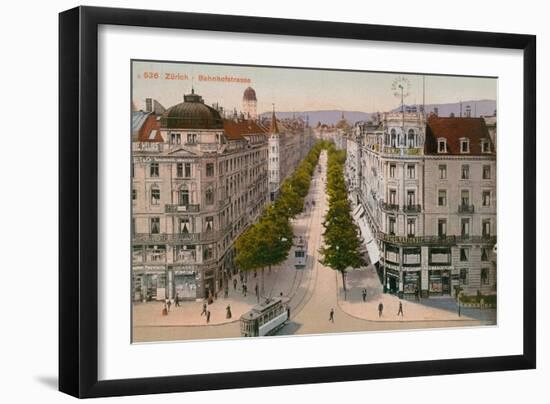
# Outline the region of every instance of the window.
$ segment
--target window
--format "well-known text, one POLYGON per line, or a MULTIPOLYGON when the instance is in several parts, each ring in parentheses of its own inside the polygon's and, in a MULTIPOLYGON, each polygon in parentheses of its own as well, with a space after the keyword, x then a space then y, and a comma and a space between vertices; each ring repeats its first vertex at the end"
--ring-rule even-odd
POLYGON ((468 237, 470 233, 470 219, 468 218, 462 218, 461 221, 461 236, 464 237, 468 237))
POLYGON ((181 163, 177 163, 177 176, 178 178, 182 178, 183 176, 183 164, 181 163))
POLYGON ((447 204, 447 194, 446 190, 439 190, 438 193, 438 206, 446 206, 447 204))
POLYGON ((135 200, 133 201, 137 200, 137 191, 136 189, 132 189, 132 200, 135 200))
POLYGON ((150 220, 150 230, 151 234, 159 234, 160 232, 160 218, 158 217, 152 217, 150 220))
POLYGON ((395 147, 397 146, 396 141, 397 143, 397 137, 395 129, 391 129, 391 147, 395 147))
POLYGON ((460 149, 461 153, 469 153, 469 139, 465 138, 461 138, 463 139, 460 139, 460 149))
POLYGON ((179 221, 179 225, 180 233, 183 234, 188 234, 190 230, 190 221, 188 217, 181 217, 179 221))
POLYGON ((486 139, 482 139, 481 143, 482 153, 489 153, 491 152, 490 148, 490 144, 488 140, 486 139))
POLYGON ((151 205, 159 205, 160 203, 160 189, 157 187, 153 187, 151 190, 151 205))
POLYGON ((446 237, 446 228, 447 220, 445 219, 438 219, 438 236, 441 237, 446 237))
POLYGON ((414 179, 415 177, 415 165, 408 165, 407 168, 408 178, 410 179, 414 179))
POLYGON ((408 206, 412 206, 415 205, 415 191, 409 190, 407 192, 407 204, 408 206))
POLYGON ((206 191, 205 195, 206 199, 206 204, 208 205, 212 205, 214 202, 214 194, 212 186, 209 186, 206 191))
POLYGON ((205 222, 206 220, 206 226, 205 231, 207 232, 211 232, 213 229, 213 217, 211 216, 207 217, 206 216, 205 222))
POLYGON ((469 165, 462 165, 461 172, 461 179, 469 179, 469 165))
POLYGON ((150 177, 159 177, 159 164, 157 163, 151 163, 150 166, 150 177))
POLYGON ((184 188, 182 189, 180 189, 179 194, 179 202, 178 200, 180 206, 185 206, 189 205, 190 202, 189 193, 188 189, 184 188))
POLYGON ((395 164, 390 164, 390 168, 389 173, 390 178, 395 178, 396 166, 395 164))
POLYGON ((466 206, 470 205, 469 192, 469 190, 462 190, 461 193, 461 204, 462 206, 466 206))
POLYGON ((442 138, 439 138, 438 141, 438 153, 446 153, 447 151, 447 144, 446 139, 442 138))
POLYGON ((414 237, 416 232, 415 231, 415 222, 416 222, 414 218, 411 218, 407 219, 407 236, 410 237, 414 237))
POLYGON ((389 204, 394 205, 396 204, 396 190, 391 189, 389 192, 389 204))
POLYGON ((390 235, 395 235, 395 217, 389 217, 388 219, 388 223, 389 227, 388 231, 390 235))
POLYGON ((491 166, 489 165, 484 165, 483 168, 483 172, 482 177, 484 180, 492 178, 491 177, 491 166))
POLYGON ((468 285, 468 269, 464 268, 463 268, 461 269, 460 270, 460 284, 463 285, 468 285))
POLYGON ((439 165, 439 178, 442 179, 446 179, 447 177, 447 166, 443 164, 444 165, 439 165))
POLYGON ((487 268, 481 268, 481 274, 480 276, 482 285, 486 285, 489 284, 489 269, 487 268))
POLYGON ((206 175, 207 177, 211 177, 214 176, 214 164, 212 163, 207 163, 206 166, 206 175))
POLYGON ((184 168, 185 166, 185 176, 186 178, 190 178, 191 176, 191 163, 185 163, 184 168))
POLYGON ((491 192, 487 190, 483 191, 482 192, 482 206, 490 206, 491 192))
POLYGON ((483 220, 482 221, 482 236, 485 237, 490 237, 491 231, 490 233, 490 228, 491 222, 490 224, 490 219, 485 219, 483 220))
POLYGON ((208 260, 212 258, 213 256, 213 248, 210 246, 205 246, 203 249, 203 258, 204 260, 208 260))
POLYGON ((177 145, 181 144, 181 134, 179 133, 172 133, 171 136, 171 144, 175 145, 176 143, 177 145))
POLYGON ((187 143, 192 144, 198 143, 197 142, 197 135, 195 134, 187 134, 187 143))
POLYGON ((469 249, 465 248, 460 248, 460 261, 464 262, 469 260, 469 249))
POLYGON ((481 248, 481 261, 488 261, 488 257, 487 248, 481 248))
POLYGON ((408 147, 411 148, 415 147, 415 133, 413 129, 409 129, 408 134, 408 147))

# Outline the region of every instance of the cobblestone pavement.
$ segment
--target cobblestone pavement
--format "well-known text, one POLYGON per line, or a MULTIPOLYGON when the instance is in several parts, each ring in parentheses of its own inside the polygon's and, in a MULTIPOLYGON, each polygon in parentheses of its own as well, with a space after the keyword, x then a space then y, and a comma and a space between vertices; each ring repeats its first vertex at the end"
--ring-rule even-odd
MULTIPOLYGON (((490 319, 474 319, 470 315, 459 318, 451 311, 407 301, 403 301, 404 317, 397 317, 398 297, 382 294, 380 283, 373 269, 350 271, 347 277, 348 293, 346 301, 341 295, 341 280, 337 272, 319 263, 319 250, 322 245, 322 221, 327 208, 327 199, 325 191, 326 167, 327 155, 323 152, 320 158, 321 174, 316 171, 306 201, 316 200, 316 204, 293 221, 295 236, 304 236, 307 241, 308 252, 306 268, 298 270, 294 268, 292 258, 280 266, 264 271, 264 297, 284 296, 290 299, 291 319, 277 334, 282 335, 339 332, 474 326, 495 323, 490 319), (384 306, 383 318, 378 318, 377 307, 381 300, 384 306), (369 292, 366 304, 362 300, 361 291, 365 286, 369 292), (331 308, 335 311, 334 322, 328 321, 331 308)), ((241 291, 242 286, 240 281, 236 292, 231 286, 228 298, 219 297, 208 308, 211 313, 210 323, 206 325, 206 318, 201 314, 203 302, 183 302, 180 307, 172 307, 168 316, 162 316, 163 303, 136 303, 133 308, 133 338, 134 342, 224 338, 240 337, 239 317, 258 302, 254 292, 254 284, 261 279, 259 272, 256 279, 248 273, 248 295, 244 297, 241 291), (232 319, 226 319, 226 306, 231 305, 232 319)))

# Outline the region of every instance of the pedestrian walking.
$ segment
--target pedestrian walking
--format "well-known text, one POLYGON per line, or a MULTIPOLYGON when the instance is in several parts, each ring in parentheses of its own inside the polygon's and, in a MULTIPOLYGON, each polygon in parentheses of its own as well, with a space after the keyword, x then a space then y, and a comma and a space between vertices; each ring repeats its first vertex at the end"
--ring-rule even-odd
POLYGON ((243 284, 243 294, 246 298, 247 294, 247 285, 245 284, 243 284))
POLYGON ((378 306, 379 317, 382 317, 383 311, 383 304, 381 301, 378 306))
POLYGON ((403 307, 402 302, 399 302, 399 306, 397 316, 401 315, 402 318, 403 316, 403 307))
POLYGON ((176 294, 175 299, 175 307, 180 307, 180 303, 179 296, 180 295, 176 294))
POLYGON ((329 314, 329 321, 333 322, 334 324, 334 310, 332 307, 329 314))
POLYGON ((171 304, 172 304, 170 299, 167 299, 167 308, 169 312, 171 308, 171 304))
POLYGON ((234 278, 233 281, 234 290, 238 289, 237 288, 237 282, 238 282, 236 278, 234 278))
POLYGON ((363 289, 362 294, 363 302, 366 302, 367 294, 367 290, 365 289, 363 289))
POLYGON ((206 323, 209 323, 210 321, 211 312, 208 309, 206 312, 206 323))
POLYGON ((226 308, 226 317, 227 319, 231 319, 232 317, 231 308, 229 304, 226 308))
POLYGON ((287 315, 287 319, 290 320, 290 307, 287 303, 286 307, 287 315))
POLYGON ((168 312, 166 303, 165 302, 162 310, 162 315, 166 316, 167 314, 168 316, 168 312))
POLYGON ((202 309, 201 316, 204 315, 208 314, 207 313, 207 304, 205 303, 203 303, 202 309))

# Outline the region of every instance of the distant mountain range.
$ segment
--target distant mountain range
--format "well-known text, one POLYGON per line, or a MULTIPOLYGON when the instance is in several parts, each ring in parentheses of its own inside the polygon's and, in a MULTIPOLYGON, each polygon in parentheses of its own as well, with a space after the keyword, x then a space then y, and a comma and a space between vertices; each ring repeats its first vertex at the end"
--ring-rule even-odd
MULTIPOLYGON (((314 126, 319 122, 330 125, 335 124, 341 120, 343 113, 345 119, 351 124, 360 121, 368 120, 374 112, 351 111, 333 110, 318 110, 316 111, 284 111, 276 112, 276 116, 280 119, 284 119, 301 116, 303 117, 308 116, 310 125, 314 126)), ((496 110, 496 100, 470 100, 460 103, 426 104, 425 109, 427 113, 435 112, 436 108, 439 116, 449 116, 453 114, 458 117, 460 114, 462 103, 462 116, 466 116, 466 110, 469 105, 472 117, 486 116, 490 116, 494 114, 496 110)), ((410 104, 404 107, 409 108, 420 107, 420 105, 410 104)), ((272 112, 264 112, 260 116, 270 117, 272 112)), ((402 107, 397 107, 391 111, 400 111, 402 107)))

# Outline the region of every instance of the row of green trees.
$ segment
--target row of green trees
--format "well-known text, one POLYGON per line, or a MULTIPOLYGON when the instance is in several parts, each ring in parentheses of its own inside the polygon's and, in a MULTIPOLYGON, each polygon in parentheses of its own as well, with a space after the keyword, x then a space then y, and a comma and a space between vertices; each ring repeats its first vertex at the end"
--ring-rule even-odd
POLYGON ((293 232, 290 219, 301 213, 304 207, 304 198, 308 193, 314 171, 322 150, 328 147, 328 142, 318 142, 314 146, 300 163, 292 175, 282 183, 276 200, 266 208, 256 223, 249 226, 238 238, 235 245, 236 252, 235 263, 242 270, 261 270, 261 282, 260 291, 264 295, 264 269, 284 262, 287 258, 293 243, 293 232))
POLYGON ((346 272, 348 268, 356 268, 366 264, 359 252, 360 244, 357 227, 352 218, 350 204, 344 178, 344 166, 346 158, 346 152, 337 150, 332 143, 328 146, 327 183, 327 192, 329 199, 329 207, 323 223, 324 229, 324 246, 320 251, 322 255, 321 263, 341 273, 344 292, 347 296, 346 279, 346 272))

